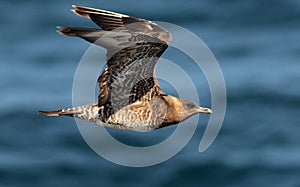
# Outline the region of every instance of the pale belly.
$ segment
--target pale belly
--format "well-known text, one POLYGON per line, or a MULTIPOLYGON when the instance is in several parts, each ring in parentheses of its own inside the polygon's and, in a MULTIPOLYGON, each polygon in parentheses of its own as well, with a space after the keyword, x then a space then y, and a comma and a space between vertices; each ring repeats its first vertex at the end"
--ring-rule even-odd
POLYGON ((156 102, 146 103, 136 102, 118 111, 109 117, 105 126, 126 130, 147 131, 156 129, 161 125, 164 120, 167 110, 166 112, 166 107, 167 106, 159 104, 158 106, 156 102))
POLYGON ((109 117, 105 122, 100 119, 98 111, 102 109, 95 105, 92 106, 82 114, 75 116, 81 119, 88 121, 97 125, 123 130, 146 131, 157 129, 164 121, 167 110, 166 105, 160 102, 154 100, 149 103, 136 102, 125 107, 116 112, 109 117))

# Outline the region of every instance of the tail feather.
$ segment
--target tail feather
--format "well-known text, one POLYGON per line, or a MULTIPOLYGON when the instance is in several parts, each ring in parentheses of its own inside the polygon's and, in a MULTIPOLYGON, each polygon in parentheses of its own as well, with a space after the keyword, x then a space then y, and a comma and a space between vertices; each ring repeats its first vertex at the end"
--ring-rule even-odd
POLYGON ((62 110, 46 111, 38 111, 39 116, 40 115, 53 116, 59 116, 63 115, 68 116, 74 116, 76 114, 80 114, 80 112, 70 109, 62 109, 62 110))

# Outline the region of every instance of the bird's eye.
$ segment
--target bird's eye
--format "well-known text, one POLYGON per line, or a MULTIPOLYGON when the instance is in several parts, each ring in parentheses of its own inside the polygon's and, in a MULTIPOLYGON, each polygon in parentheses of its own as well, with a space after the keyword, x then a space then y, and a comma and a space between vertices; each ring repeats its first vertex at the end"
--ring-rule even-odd
POLYGON ((186 106, 186 107, 191 108, 195 107, 193 106, 195 105, 191 103, 187 103, 186 106))

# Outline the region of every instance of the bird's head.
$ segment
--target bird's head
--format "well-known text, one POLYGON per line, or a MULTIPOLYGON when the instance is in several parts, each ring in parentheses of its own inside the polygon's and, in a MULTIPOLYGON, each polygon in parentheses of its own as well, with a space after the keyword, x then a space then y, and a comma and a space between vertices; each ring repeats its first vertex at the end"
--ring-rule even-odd
POLYGON ((191 101, 183 99, 177 99, 179 100, 181 105, 180 110, 181 111, 178 111, 180 115, 180 121, 183 121, 195 114, 200 113, 212 114, 212 110, 211 109, 202 107, 191 101))
POLYGON ((163 126, 167 126, 173 124, 175 124, 181 122, 198 113, 202 113, 211 114, 212 112, 212 110, 211 109, 202 107, 191 101, 175 97, 169 95, 165 97, 164 97, 168 104, 168 110, 166 114, 165 120, 163 124, 163 126))

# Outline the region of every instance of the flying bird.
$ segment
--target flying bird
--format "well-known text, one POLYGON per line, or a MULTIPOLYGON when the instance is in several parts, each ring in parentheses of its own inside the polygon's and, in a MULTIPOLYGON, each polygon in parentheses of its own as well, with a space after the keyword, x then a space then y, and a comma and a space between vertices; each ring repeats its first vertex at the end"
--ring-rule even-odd
POLYGON ((39 111, 39 115, 54 116, 70 116, 85 120, 95 124, 122 130, 147 131, 157 129, 182 122, 193 115, 199 113, 212 113, 211 109, 202 107, 191 101, 175 97, 164 93, 159 84, 154 72, 157 61, 167 48, 172 39, 171 34, 167 31, 153 22, 143 19, 109 11, 81 6, 73 6, 73 12, 80 16, 90 19, 102 29, 64 27, 62 26, 58 27, 58 32, 63 35, 79 37, 90 42, 103 47, 107 50, 107 66, 99 77, 98 80, 100 91, 98 98, 98 102, 77 107, 51 111, 39 111))

